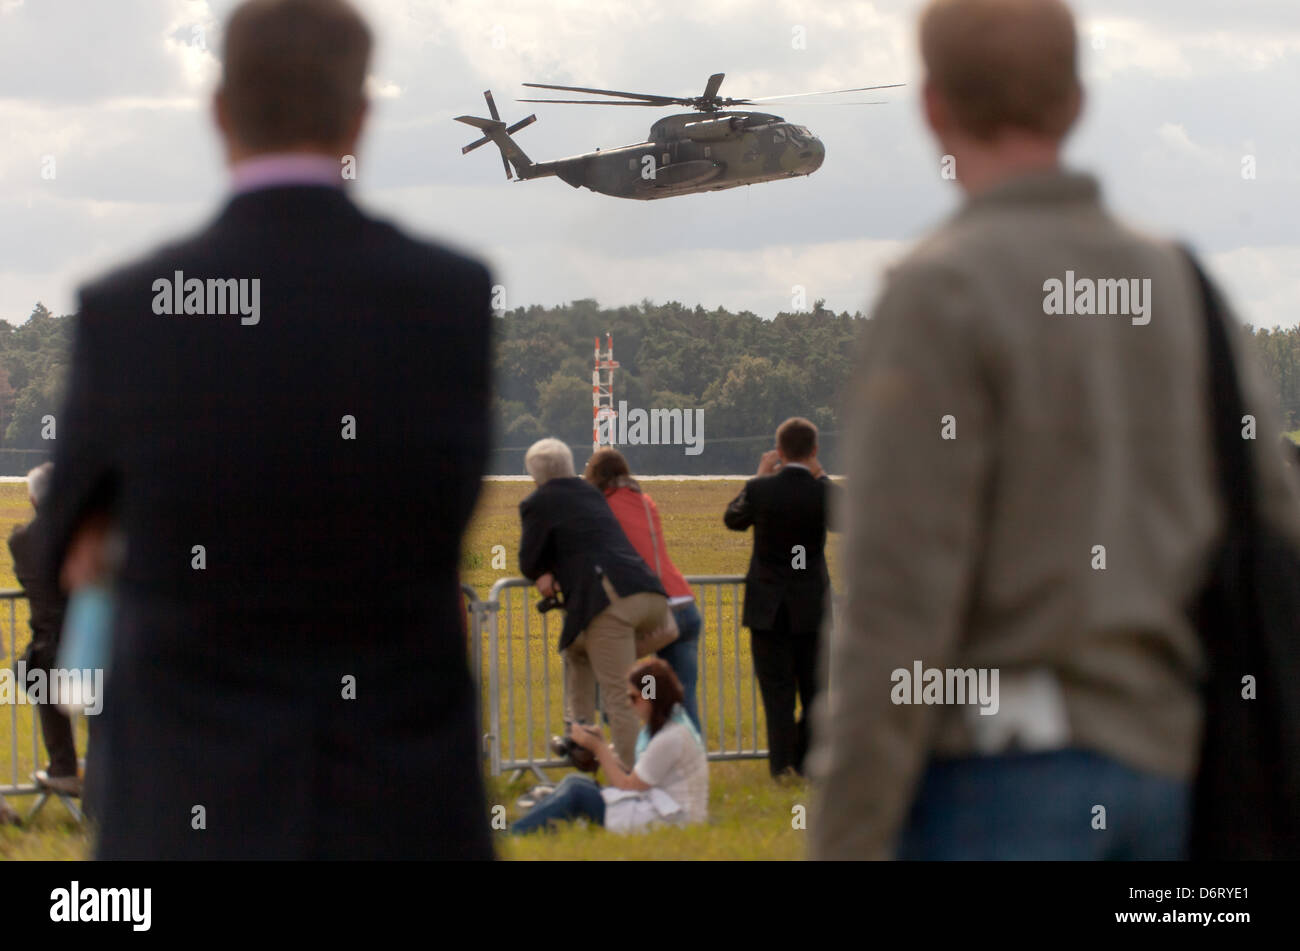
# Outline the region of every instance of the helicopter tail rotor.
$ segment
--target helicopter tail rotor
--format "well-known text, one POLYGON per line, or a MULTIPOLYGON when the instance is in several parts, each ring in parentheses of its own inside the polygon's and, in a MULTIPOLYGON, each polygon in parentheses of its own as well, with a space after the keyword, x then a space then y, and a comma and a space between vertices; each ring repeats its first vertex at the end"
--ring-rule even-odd
POLYGON ((517 175, 521 179, 527 177, 526 173, 534 164, 511 137, 516 132, 535 122, 537 117, 533 114, 508 126, 501 119, 490 90, 484 92, 491 118, 459 116, 454 119, 482 130, 486 134, 462 148, 462 154, 466 154, 490 142, 495 143, 499 148, 507 180, 517 175))

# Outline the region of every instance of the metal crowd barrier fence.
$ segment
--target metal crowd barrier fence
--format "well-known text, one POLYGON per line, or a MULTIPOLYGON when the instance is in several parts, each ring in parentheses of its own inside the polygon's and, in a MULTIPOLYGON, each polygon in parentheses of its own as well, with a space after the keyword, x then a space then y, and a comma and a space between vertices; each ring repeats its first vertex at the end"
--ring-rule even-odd
MULTIPOLYGON (((531 772, 545 780, 544 769, 565 767, 567 762, 554 756, 549 747, 548 738, 563 731, 564 690, 563 661, 557 649, 562 619, 560 612, 537 613, 528 580, 508 577, 493 584, 487 600, 473 606, 485 616, 487 635, 476 654, 487 667, 486 693, 480 692, 489 716, 484 741, 491 774, 531 772)), ((688 576, 703 622, 699 638, 697 696, 701 732, 712 761, 766 758, 759 691, 753 670, 747 637, 742 644, 740 617, 743 576, 688 576)))
MULTIPOLYGON (((39 795, 45 791, 32 780, 32 772, 39 768, 45 755, 37 716, 31 704, 1 703, 8 716, 0 716, 0 751, 8 750, 6 755, 0 755, 0 800, 7 796, 39 795), (30 739, 30 757, 26 755, 25 742, 30 739)), ((467 632, 471 656, 471 671, 477 702, 476 709, 477 735, 482 735, 482 668, 483 652, 479 646, 483 641, 483 605, 474 589, 466 584, 460 587, 466 600, 467 632)), ((18 628, 16 602, 25 597, 22 589, 0 590, 0 603, 7 602, 7 612, 0 607, 0 621, 5 627, 0 633, 0 665, 11 672, 17 660, 18 628)))
MULTIPOLYGON (((548 739, 563 730, 564 691, 563 662, 557 649, 562 617, 557 613, 539 614, 534 606, 530 583, 521 577, 497 581, 484 602, 470 585, 460 586, 465 598, 470 669, 475 690, 477 731, 492 774, 530 771, 544 779, 543 769, 564 767, 568 764, 550 752, 548 739)), ((697 702, 702 734, 712 761, 766 758, 760 698, 746 639, 742 644, 740 617, 743 576, 688 576, 703 621, 698 646, 697 702)), ((0 718, 0 733, 9 755, 0 758, 0 797, 40 794, 43 790, 30 779, 44 755, 37 716, 30 705, 5 702, 7 724, 0 718), (30 740, 30 757, 22 746, 30 740)), ((22 590, 1 590, 0 601, 7 602, 7 612, 0 607, 0 644, 5 648, 3 664, 11 670, 17 658, 18 626, 16 601, 24 596, 22 590)))
POLYGON ((467 584, 460 584, 461 591, 466 600, 467 640, 467 651, 475 701, 475 719, 476 727, 475 736, 484 737, 482 718, 483 701, 482 672, 484 653, 481 646, 483 641, 484 605, 474 588, 467 584))
MULTIPOLYGON (((42 750, 38 719, 32 706, 17 703, 15 695, 14 702, 0 704, 7 712, 7 717, 0 718, 0 743, 8 748, 8 755, 0 760, 0 797, 38 794, 41 790, 29 777, 41 760, 42 750), (31 758, 23 763, 20 735, 25 742, 28 732, 31 740, 31 758), (20 715, 29 722, 20 726, 20 715)), ((0 590, 0 602, 7 602, 7 610, 0 607, 0 621, 6 628, 0 634, 0 643, 3 647, 3 656, 0 660, 0 668, 12 671, 18 658, 17 643, 18 631, 16 601, 24 596, 22 589, 0 590)))

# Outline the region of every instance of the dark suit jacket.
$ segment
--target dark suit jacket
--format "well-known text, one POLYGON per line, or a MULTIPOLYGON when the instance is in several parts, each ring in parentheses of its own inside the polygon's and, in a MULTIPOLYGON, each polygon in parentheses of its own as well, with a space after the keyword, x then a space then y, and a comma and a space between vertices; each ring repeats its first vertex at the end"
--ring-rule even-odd
POLYGON ((640 592, 666 593, 663 587, 629 541, 601 492, 582 478, 572 477, 549 480, 520 503, 522 534, 519 560, 521 572, 532 581, 548 572, 554 574, 562 593, 566 613, 558 649, 564 650, 609 603, 600 580, 602 574, 608 577, 616 593, 622 598, 640 592))
POLYGON ((51 526, 47 568, 56 571, 78 521, 97 508, 110 508, 126 540, 104 727, 106 750, 100 852, 104 858, 488 857, 491 853, 457 580, 460 543, 486 464, 489 395, 490 277, 483 266, 364 215, 341 190, 290 185, 235 196, 207 229, 82 288, 67 403, 61 414, 48 506, 51 526), (260 323, 242 326, 239 316, 158 316, 155 280, 260 278, 260 323), (191 829, 192 809, 205 806, 206 830, 191 829), (346 439, 344 416, 355 421, 355 439, 346 439))
POLYGON ((55 575, 48 574, 42 557, 43 553, 42 536, 47 527, 47 521, 38 514, 30 523, 15 526, 8 540, 14 566, 14 572, 29 602, 32 638, 24 657, 29 667, 50 668, 55 663, 59 640, 63 626, 67 602, 66 597, 60 589, 55 575))
POLYGON ((754 526, 754 543, 746 580, 742 623, 752 630, 772 631, 779 610, 784 603, 789 614, 790 632, 815 634, 819 631, 830 584, 824 554, 830 499, 835 487, 827 477, 816 478, 804 467, 786 467, 773 474, 752 478, 728 507, 723 518, 728 529, 742 531, 754 526), (795 545, 804 547, 805 566, 795 568, 795 545))

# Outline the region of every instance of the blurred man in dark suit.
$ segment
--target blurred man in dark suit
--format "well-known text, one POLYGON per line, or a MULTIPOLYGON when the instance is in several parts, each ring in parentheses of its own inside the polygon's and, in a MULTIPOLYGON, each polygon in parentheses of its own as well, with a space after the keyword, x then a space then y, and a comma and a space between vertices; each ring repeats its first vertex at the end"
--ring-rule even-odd
POLYGON ((103 729, 107 746, 98 854, 104 858, 489 858, 491 853, 457 580, 460 545, 486 463, 489 387, 490 279, 484 267, 363 214, 340 186, 355 157, 366 108, 363 90, 372 41, 367 26, 344 0, 250 0, 228 22, 215 114, 232 172, 233 195, 209 227, 82 288, 67 404, 61 414, 50 506, 51 562, 73 588, 94 579, 98 544, 80 532, 89 516, 109 511, 125 539, 103 729))
MULTIPOLYGON (((47 524, 43 511, 53 465, 47 462, 31 470, 27 476, 28 495, 35 513, 33 521, 15 526, 8 540, 16 576, 29 602, 32 638, 22 657, 28 675, 37 670, 50 671, 55 668, 67 601, 58 584, 57 575, 46 571, 42 560, 42 536, 47 524)), ((37 709, 42 734, 49 758, 48 769, 36 771, 35 777, 38 784, 53 791, 76 797, 82 793, 72 722, 48 697, 37 709)))
POLYGON ((817 690, 817 665, 819 634, 830 584, 824 553, 828 521, 828 509, 833 486, 817 461, 817 429, 810 421, 796 417, 783 422, 777 432, 777 447, 763 455, 756 475, 726 509, 724 520, 727 527, 740 532, 754 526, 754 545, 746 580, 742 623, 750 629, 754 666, 763 700, 769 740, 769 769, 775 778, 792 771, 801 775, 810 740, 808 715, 817 690), (796 694, 801 706, 799 720, 794 719, 796 694))

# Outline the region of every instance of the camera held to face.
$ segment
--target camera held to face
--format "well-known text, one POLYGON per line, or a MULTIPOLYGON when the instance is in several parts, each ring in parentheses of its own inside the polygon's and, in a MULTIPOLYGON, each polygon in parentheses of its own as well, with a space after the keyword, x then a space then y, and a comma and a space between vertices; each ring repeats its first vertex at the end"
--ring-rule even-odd
POLYGON ((584 772, 594 773, 598 771, 599 763, 595 754, 591 751, 580 745, 570 736, 552 736, 549 743, 551 751, 557 756, 568 760, 574 768, 584 772))

